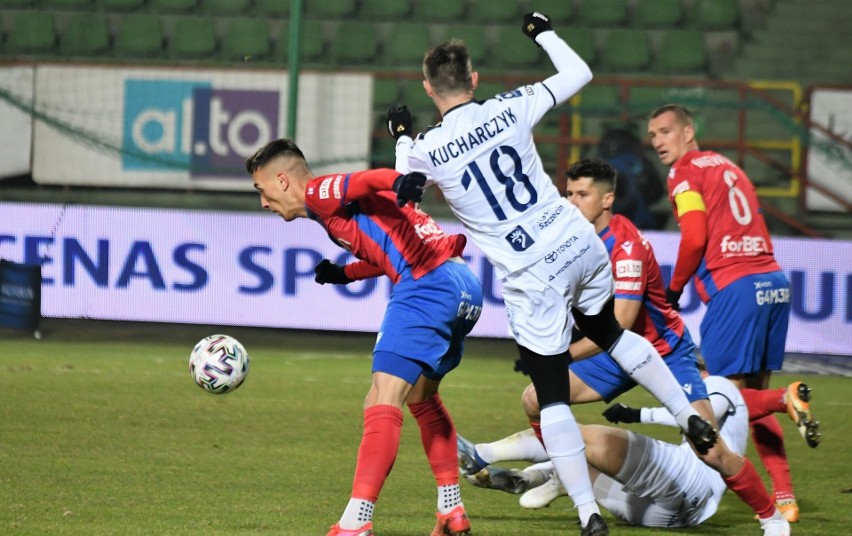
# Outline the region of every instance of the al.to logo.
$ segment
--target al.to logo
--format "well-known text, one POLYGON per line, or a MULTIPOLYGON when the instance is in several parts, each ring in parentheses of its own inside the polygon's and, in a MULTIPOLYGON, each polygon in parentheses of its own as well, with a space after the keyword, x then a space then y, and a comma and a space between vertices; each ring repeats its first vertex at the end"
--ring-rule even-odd
POLYGON ((164 171, 187 170, 191 176, 242 176, 244 172, 244 160, 261 146, 279 135, 279 91, 216 89, 208 82, 198 82, 167 80, 127 80, 125 84, 122 168, 126 170, 164 171))

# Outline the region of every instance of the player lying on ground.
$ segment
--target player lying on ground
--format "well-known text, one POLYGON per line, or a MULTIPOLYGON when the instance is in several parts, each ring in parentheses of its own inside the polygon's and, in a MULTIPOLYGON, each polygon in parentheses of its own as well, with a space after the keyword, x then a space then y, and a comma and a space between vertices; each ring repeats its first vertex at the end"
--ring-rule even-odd
MULTIPOLYGON (((703 522, 714 514, 727 487, 719 474, 700 462, 685 442, 677 445, 609 426, 581 425, 597 501, 619 519, 629 524, 669 528, 694 526, 703 522)), ((477 486, 513 493, 523 493, 519 502, 525 508, 545 508, 555 499, 566 494, 532 428, 493 443, 474 445, 459 435, 460 463, 462 467, 477 468, 481 453, 506 460, 516 458, 537 463, 521 470, 488 465, 475 474, 465 474, 465 479, 477 486)), ((719 423, 721 437, 738 454, 745 454, 751 412, 735 385, 724 377, 708 375, 702 372, 714 413, 719 423)), ((632 408, 616 403, 604 412, 604 416, 612 423, 650 423, 674 425, 671 415, 663 408, 632 408)), ((802 382, 795 382, 785 389, 791 407, 802 382)), ((780 523, 764 526, 764 534, 784 534, 780 523)))

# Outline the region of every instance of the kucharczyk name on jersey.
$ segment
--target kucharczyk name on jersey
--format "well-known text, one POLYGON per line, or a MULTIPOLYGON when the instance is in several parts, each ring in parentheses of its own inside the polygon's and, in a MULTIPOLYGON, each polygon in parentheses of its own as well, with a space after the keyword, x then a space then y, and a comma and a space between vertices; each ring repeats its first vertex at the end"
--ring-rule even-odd
POLYGON ((755 282, 755 296, 757 305, 784 303, 790 303, 790 292, 789 288, 766 288, 772 286, 772 283, 768 282, 755 282))
POLYGON ((480 144, 486 143, 489 139, 493 138, 518 122, 517 118, 509 107, 479 126, 436 149, 427 152, 432 166, 438 167, 464 154, 480 144))

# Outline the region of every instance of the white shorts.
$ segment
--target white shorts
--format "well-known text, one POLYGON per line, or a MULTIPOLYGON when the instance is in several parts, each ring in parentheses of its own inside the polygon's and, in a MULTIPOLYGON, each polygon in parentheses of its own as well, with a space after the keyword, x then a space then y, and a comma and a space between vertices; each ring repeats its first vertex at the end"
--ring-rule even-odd
POLYGON ((653 527, 681 527, 696 526, 715 513, 719 502, 714 497, 714 488, 724 484, 720 476, 701 461, 687 444, 675 445, 628 431, 628 452, 617 480, 602 474, 594 481, 594 494, 597 501, 617 518, 629 524, 653 527))
POLYGON ((545 257, 525 269, 510 274, 502 280, 502 290, 507 312, 509 331, 518 344, 542 355, 556 355, 566 351, 570 343, 573 320, 570 308, 575 307, 585 314, 592 315, 599 313, 604 305, 613 295, 614 282, 609 256, 602 241, 595 232, 593 226, 584 221, 587 225, 573 226, 566 231, 565 240, 561 242, 545 257))

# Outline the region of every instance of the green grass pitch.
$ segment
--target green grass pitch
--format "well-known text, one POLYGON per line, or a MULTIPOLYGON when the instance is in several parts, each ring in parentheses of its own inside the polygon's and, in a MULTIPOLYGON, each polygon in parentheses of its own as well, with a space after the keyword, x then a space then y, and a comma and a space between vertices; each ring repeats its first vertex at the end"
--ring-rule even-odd
MULTIPOLYGON (((45 338, 39 341, 20 331, 0 331, 0 535, 323 535, 338 518, 348 498, 361 429, 362 402, 370 383, 371 336, 289 332, 282 330, 56 320, 44 321, 45 338), (245 384, 233 393, 212 396, 194 385, 187 369, 188 353, 199 338, 221 330, 238 337, 251 354, 251 369, 245 384)), ((848 453, 852 432, 849 422, 852 379, 832 376, 806 376, 815 393, 814 409, 823 426, 823 442, 816 450, 807 447, 785 415, 780 415, 802 514, 802 521, 792 527, 795 535, 851 534, 852 528, 852 464, 848 453)), ((441 394, 461 433, 474 441, 493 440, 526 427, 519 399, 527 378, 511 371, 514 353, 511 341, 470 340, 463 364, 444 381, 441 394)), ((377 506, 374 525, 379 536, 423 536, 434 525, 435 489, 413 418, 406 413, 399 456, 377 506)), ((476 536, 577 534, 576 513, 566 497, 542 511, 520 509, 516 496, 476 488, 462 482, 462 494, 476 536)), ((625 526, 606 514, 613 535, 693 534, 698 535, 761 534, 757 523, 733 494, 727 494, 717 514, 700 527, 686 531, 645 529, 625 526)), ((603 403, 574 407, 579 422, 602 423, 603 403)), ((639 388, 621 398, 632 405, 652 405, 652 398, 639 388)), ((635 427, 658 437, 677 441, 675 430, 635 427)), ((776 374, 772 386, 781 386, 797 378, 776 374)))

